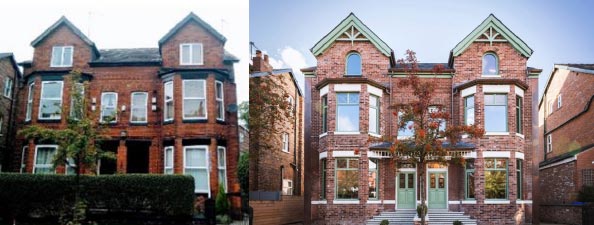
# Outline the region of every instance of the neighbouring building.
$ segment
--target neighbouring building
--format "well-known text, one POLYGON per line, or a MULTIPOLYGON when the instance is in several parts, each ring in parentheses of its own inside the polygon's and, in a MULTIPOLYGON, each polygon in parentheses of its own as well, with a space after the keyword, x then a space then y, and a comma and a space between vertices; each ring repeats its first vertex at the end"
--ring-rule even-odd
MULTIPOLYGON (((31 42, 34 52, 32 60, 21 63, 24 68, 23 82, 20 86, 17 119, 19 129, 33 125, 56 129, 64 128, 71 113, 71 89, 67 75, 72 69, 81 71, 83 80, 90 82, 82 93, 88 103, 87 109, 98 114, 98 121, 109 123, 104 133, 112 139, 101 142, 101 149, 117 153, 117 161, 100 161, 99 174, 132 173, 173 174, 187 174, 195 177, 195 193, 213 199, 221 183, 228 193, 240 193, 236 170, 239 154, 239 147, 236 88, 233 66, 239 60, 224 50, 226 38, 192 12, 158 40, 156 48, 101 49, 66 18, 62 17, 31 42)), ((15 165, 23 165, 24 172, 37 174, 48 173, 70 173, 62 166, 53 171, 51 161, 58 145, 27 140, 20 137, 16 139, 15 165)), ((238 211, 240 202, 235 198, 231 200, 234 208, 238 211)))
POLYGON ((249 153, 249 130, 246 126, 242 125, 239 125, 239 134, 240 152, 243 153, 249 153))
POLYGON ((579 201, 578 194, 584 186, 594 186, 594 110, 592 104, 594 100, 594 64, 555 64, 547 83, 539 103, 538 143, 539 169, 539 215, 541 222, 551 222, 575 224, 588 224, 586 220, 582 220, 582 206, 574 203, 579 201))
POLYGON ((2 89, 2 95, 0 98, 0 171, 10 171, 9 167, 4 168, 3 165, 10 165, 11 159, 15 153, 10 150, 15 147, 13 142, 14 138, 14 121, 16 109, 15 105, 18 87, 17 86, 19 83, 22 76, 15 59, 13 53, 0 53, 0 82, 2 89))
MULTIPOLYGON (((414 97, 411 88, 398 88, 398 82, 407 75, 402 67, 396 63, 392 49, 358 18, 351 13, 310 49, 317 60, 317 66, 301 69, 306 77, 306 102, 312 102, 306 110, 306 118, 311 118, 311 129, 306 130, 305 136, 309 138, 306 149, 306 177, 310 181, 306 191, 312 194, 306 205, 311 205, 311 219, 314 224, 361 224, 380 213, 413 211, 420 202, 416 165, 400 161, 389 150, 390 143, 369 143, 369 136, 379 136, 406 138, 414 134, 409 130, 399 130, 397 124, 398 118, 389 106, 399 103, 406 103, 414 97)), ((476 124, 487 131, 481 139, 462 138, 461 142, 449 149, 448 155, 465 157, 467 166, 451 163, 447 165, 429 164, 427 174, 429 221, 433 212, 461 212, 482 224, 522 224, 532 222, 533 176, 537 163, 533 160, 535 140, 533 136, 536 118, 537 88, 540 69, 527 67, 527 61, 534 51, 498 19, 491 14, 455 46, 449 54, 448 63, 419 63, 419 75, 422 81, 433 82, 437 85, 433 104, 445 107, 452 117, 445 124, 476 124), (444 69, 437 74, 431 69, 438 64, 444 69)), ((403 222, 412 223, 415 212, 403 222)))
MULTIPOLYGON (((303 162, 304 158, 303 145, 303 94, 291 69, 273 69, 268 60, 268 56, 264 55, 258 50, 253 58, 250 67, 250 83, 255 79, 268 79, 279 85, 279 94, 286 99, 288 108, 281 111, 289 110, 289 117, 281 117, 275 124, 275 132, 270 131, 265 134, 271 136, 258 145, 266 147, 254 148, 249 149, 250 159, 250 205, 253 209, 254 215, 254 224, 268 224, 272 225, 298 223, 303 222, 304 209, 303 200, 303 179, 303 162)), ((259 104, 253 99, 250 95, 250 104, 259 104)), ((250 132, 254 132, 252 127, 250 132)))

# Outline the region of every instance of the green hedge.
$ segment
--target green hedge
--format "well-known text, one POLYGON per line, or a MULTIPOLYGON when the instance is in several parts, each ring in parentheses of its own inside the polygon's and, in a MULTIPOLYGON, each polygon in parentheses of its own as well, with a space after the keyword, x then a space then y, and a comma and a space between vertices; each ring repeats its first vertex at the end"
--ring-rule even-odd
MULTIPOLYGON (((104 176, 80 176, 81 190, 81 196, 86 202, 89 209, 101 209, 119 213, 124 212, 140 212, 166 216, 187 216, 192 215, 194 198, 194 182, 192 177, 179 175, 108 175, 104 176)), ((57 216, 66 209, 72 207, 75 190, 75 176, 52 175, 14 174, 2 173, 0 177, 0 216, 7 218, 18 216, 57 216)))

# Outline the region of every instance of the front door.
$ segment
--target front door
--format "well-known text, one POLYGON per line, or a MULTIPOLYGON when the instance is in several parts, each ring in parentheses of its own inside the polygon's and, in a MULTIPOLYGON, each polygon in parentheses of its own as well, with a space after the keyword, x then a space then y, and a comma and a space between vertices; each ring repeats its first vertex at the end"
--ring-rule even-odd
POLYGON ((447 200, 446 197, 446 188, 447 180, 446 172, 428 172, 429 177, 428 204, 428 208, 439 209, 445 209, 447 200))
POLYGON ((415 172, 400 172, 398 179, 397 196, 398 202, 397 209, 414 209, 416 204, 415 203, 415 172))

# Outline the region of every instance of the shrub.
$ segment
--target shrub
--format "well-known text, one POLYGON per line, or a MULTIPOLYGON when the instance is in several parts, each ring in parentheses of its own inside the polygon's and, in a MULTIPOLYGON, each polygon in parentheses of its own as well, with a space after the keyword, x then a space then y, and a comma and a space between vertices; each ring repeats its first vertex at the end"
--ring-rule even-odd
POLYGON ((456 219, 453 223, 453 225, 463 225, 463 223, 461 221, 457 220, 456 219))
POLYGON ((216 218, 216 222, 222 224, 229 224, 233 221, 232 220, 229 215, 217 215, 216 218))
POLYGON ((380 225, 389 225, 389 221, 387 220, 382 220, 380 223, 380 225))
POLYGON ((230 206, 222 183, 220 183, 218 193, 216 197, 215 207, 216 209, 216 214, 219 215, 224 215, 228 214, 230 206))
MULTIPOLYGON (((111 175, 107 176, 80 176, 81 191, 80 195, 87 205, 87 209, 106 209, 112 212, 150 212, 157 215, 170 216, 191 216, 193 211, 194 192, 194 182, 192 177, 179 175, 111 175)), ((2 173, 0 178, 0 217, 7 219, 30 214, 34 214, 41 217, 48 216, 56 217, 73 207, 75 189, 75 176, 54 175, 16 174, 2 173)))
POLYGON ((417 205, 417 214, 420 219, 422 217, 426 214, 427 210, 427 206, 422 204, 418 204, 420 205, 417 205))

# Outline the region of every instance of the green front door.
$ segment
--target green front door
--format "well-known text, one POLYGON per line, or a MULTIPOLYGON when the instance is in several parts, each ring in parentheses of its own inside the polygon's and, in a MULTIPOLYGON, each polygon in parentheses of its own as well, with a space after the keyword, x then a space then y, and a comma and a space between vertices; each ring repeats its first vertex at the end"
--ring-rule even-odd
POLYGON ((397 192, 398 203, 397 208, 400 209, 414 209, 416 204, 415 201, 415 172, 399 172, 397 192))
POLYGON ((446 189, 447 179, 446 172, 429 172, 429 177, 428 204, 428 208, 439 209, 445 209, 447 200, 446 195, 446 189))

